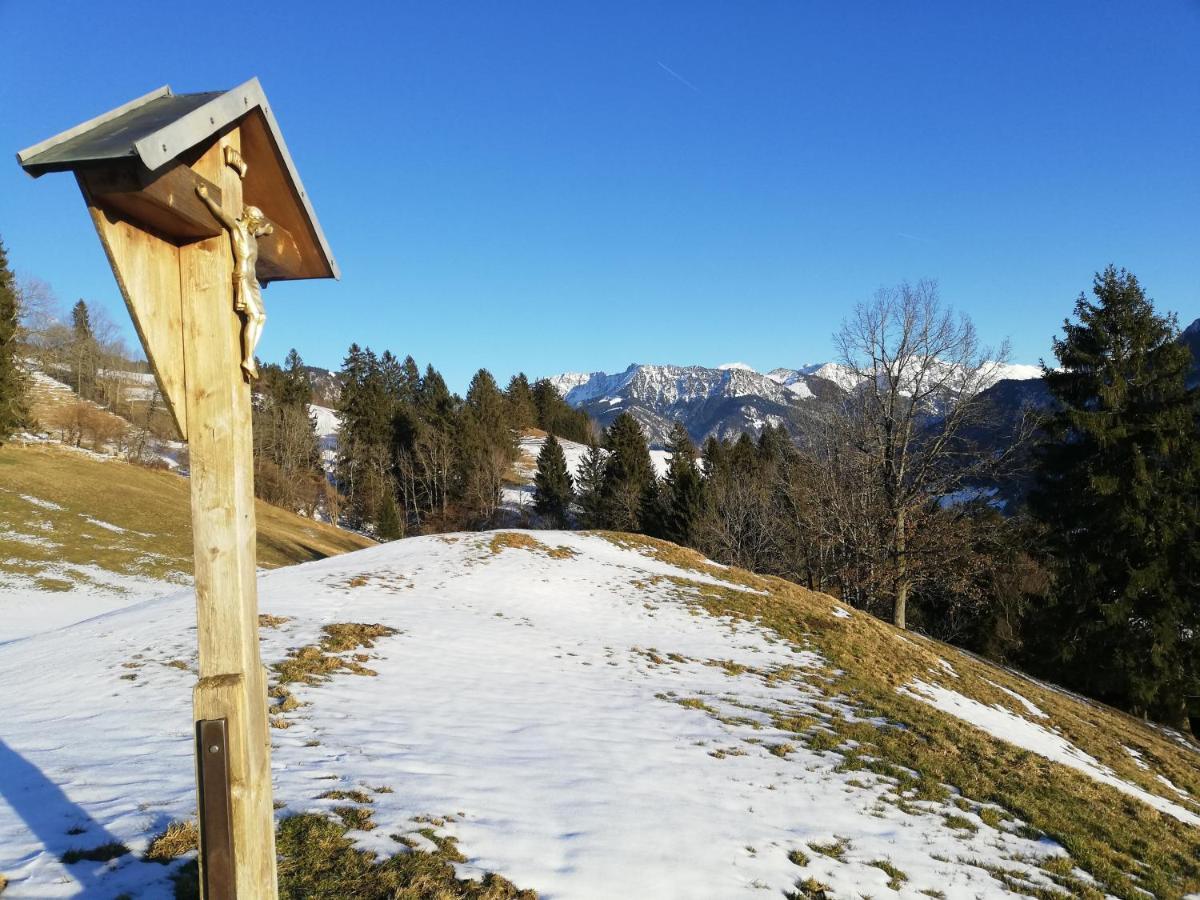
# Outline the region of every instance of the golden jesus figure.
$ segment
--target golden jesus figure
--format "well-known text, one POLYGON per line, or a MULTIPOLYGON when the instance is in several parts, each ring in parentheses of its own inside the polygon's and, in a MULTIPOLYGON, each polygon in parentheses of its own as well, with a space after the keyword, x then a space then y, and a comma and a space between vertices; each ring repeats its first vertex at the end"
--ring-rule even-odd
MULTIPOLYGON (((266 320, 266 316, 256 272, 258 253, 257 238, 272 233, 272 227, 259 208, 249 205, 245 206, 240 217, 234 218, 209 196, 205 185, 198 185, 195 191, 216 218, 229 233, 235 262, 233 281, 235 310, 244 317, 242 336, 243 359, 241 367, 249 379, 257 379, 259 375, 255 362, 254 353, 266 320)), ((244 174, 245 164, 239 159, 239 174, 244 174)))

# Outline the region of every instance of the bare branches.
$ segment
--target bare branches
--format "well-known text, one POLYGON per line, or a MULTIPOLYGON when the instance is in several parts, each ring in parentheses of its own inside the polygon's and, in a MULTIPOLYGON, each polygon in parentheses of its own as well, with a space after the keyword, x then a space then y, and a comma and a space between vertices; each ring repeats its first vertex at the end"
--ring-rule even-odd
POLYGON ((878 489, 888 526, 887 551, 894 588, 894 623, 905 625, 905 604, 914 580, 910 564, 920 511, 933 500, 988 477, 1011 456, 1011 450, 998 455, 970 438, 971 427, 979 424, 984 407, 980 396, 996 381, 1009 354, 1007 343, 996 349, 982 347, 971 319, 941 303, 935 281, 924 280, 879 290, 871 302, 858 304, 834 337, 842 362, 857 383, 846 403, 831 423, 834 442, 860 453, 861 475, 878 489))

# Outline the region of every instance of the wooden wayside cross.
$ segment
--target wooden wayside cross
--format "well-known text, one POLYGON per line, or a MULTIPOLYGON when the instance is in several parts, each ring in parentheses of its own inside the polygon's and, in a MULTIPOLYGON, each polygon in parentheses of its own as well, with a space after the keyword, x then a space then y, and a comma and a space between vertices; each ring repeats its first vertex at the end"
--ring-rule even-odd
POLYGON ((18 162, 34 177, 53 171, 73 171, 160 388, 189 450, 200 676, 194 691, 201 844, 201 891, 207 900, 276 898, 277 894, 265 671, 259 654, 250 385, 255 376, 254 351, 265 317, 259 285, 278 280, 338 277, 338 271, 258 80, 225 92, 174 94, 166 86, 18 153, 18 162))

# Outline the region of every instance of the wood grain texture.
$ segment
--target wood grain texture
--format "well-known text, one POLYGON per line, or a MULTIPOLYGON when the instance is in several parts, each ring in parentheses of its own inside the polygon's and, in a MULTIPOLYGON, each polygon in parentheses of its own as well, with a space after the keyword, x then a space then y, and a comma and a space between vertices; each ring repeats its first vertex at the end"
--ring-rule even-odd
POLYGON ((152 230, 177 242, 218 236, 222 229, 195 191, 198 186, 205 185, 214 199, 221 202, 220 189, 180 161, 152 173, 135 161, 88 170, 82 174, 94 199, 101 205, 117 210, 152 230))
MULTIPOLYGON (((260 207, 273 223, 288 232, 295 247, 294 265, 276 275, 267 274, 267 281, 276 276, 299 279, 329 277, 323 251, 304 206, 286 173, 286 168, 261 113, 255 110, 243 117, 239 126, 244 157, 249 164, 244 186, 245 202, 260 207)), ((263 249, 260 245, 260 268, 263 249)))
MULTIPOLYGON (((241 373, 240 333, 242 324, 232 305, 233 258, 227 234, 179 247, 186 405, 189 423, 190 472, 200 673, 196 694, 196 718, 227 718, 231 732, 230 773, 238 897, 271 900, 277 896, 266 687, 258 640, 250 387, 241 373)), ((220 187, 226 210, 241 210, 241 183, 236 173, 221 162, 223 145, 238 147, 238 131, 234 128, 224 133, 194 164, 198 173, 220 187)))
MULTIPOLYGON (((152 173, 135 161, 123 161, 116 164, 80 171, 79 176, 95 206, 144 230, 178 244, 219 236, 224 230, 197 194, 195 189, 203 184, 216 202, 223 204, 221 187, 197 173, 192 167, 181 161, 152 173)), ((288 228, 265 215, 272 232, 260 238, 257 274, 261 282, 302 277, 305 265, 296 239, 288 228)), ((241 214, 240 204, 235 213, 241 214)))
POLYGON ((184 395, 184 365, 182 311, 179 274, 179 249, 174 244, 148 233, 121 213, 98 205, 83 178, 79 178, 79 184, 93 222, 162 394, 184 440, 188 437, 187 405, 184 395))

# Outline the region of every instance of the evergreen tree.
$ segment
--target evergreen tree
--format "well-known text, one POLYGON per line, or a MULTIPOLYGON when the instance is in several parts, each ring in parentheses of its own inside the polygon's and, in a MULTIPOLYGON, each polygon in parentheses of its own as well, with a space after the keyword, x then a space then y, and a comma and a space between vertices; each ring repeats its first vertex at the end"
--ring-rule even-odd
POLYGON ((1046 385, 1059 404, 1046 427, 1047 440, 1039 450, 1038 486, 1031 500, 1034 513, 1045 524, 1057 576, 1050 626, 1068 676, 1081 688, 1105 700, 1186 728, 1186 697, 1200 693, 1200 445, 1197 435, 1197 393, 1184 385, 1191 360, 1187 348, 1178 342, 1174 316, 1158 316, 1133 275, 1110 267, 1094 278, 1094 303, 1081 294, 1074 308, 1078 322, 1064 322, 1064 336, 1053 343, 1060 368, 1045 371, 1046 385))
POLYGON ((382 541, 390 541, 398 539, 403 536, 401 520, 394 495, 391 491, 386 490, 380 504, 380 509, 377 527, 377 536, 382 541))
POLYGON ((513 440, 509 426, 505 399, 500 391, 494 378, 488 370, 480 369, 471 380, 465 399, 466 408, 483 431, 489 441, 493 441, 498 445, 503 445, 513 440))
POLYGON ((584 456, 578 469, 576 482, 577 492, 576 498, 580 513, 579 522, 585 528, 604 528, 603 501, 603 490, 605 471, 605 454, 594 441, 584 456))
POLYGON ((538 414, 530 384, 524 373, 519 373, 511 378, 505 392, 509 407, 509 420, 513 428, 522 429, 538 426, 538 414))
POLYGON ((351 521, 360 526, 377 520, 379 504, 390 479, 390 443, 392 435, 392 403, 387 394, 385 378, 379 360, 371 350, 351 344, 340 373, 341 391, 338 410, 340 414, 338 480, 347 497, 351 521))
POLYGON ((615 530, 636 532, 641 529, 641 515, 644 497, 655 476, 645 437, 639 424, 629 413, 623 412, 617 416, 606 433, 606 441, 609 454, 605 464, 605 471, 602 489, 602 517, 605 527, 615 530))
POLYGON ((304 408, 307 413, 307 408, 312 398, 312 385, 302 359, 294 347, 286 356, 283 369, 283 381, 278 396, 279 402, 289 407, 304 408))
POLYGON ((684 545, 690 545, 696 540, 695 530, 704 510, 704 483, 696 462, 697 451, 682 423, 676 423, 672 429, 667 447, 670 457, 663 487, 663 509, 661 535, 665 539, 684 545))
POLYGON ((393 456, 397 481, 409 520, 416 526, 421 527, 425 516, 441 516, 446 527, 456 447, 454 419, 456 400, 449 392, 442 377, 432 366, 428 366, 422 379, 414 360, 409 355, 402 364, 403 382, 414 398, 412 404, 402 403, 397 407, 393 419, 393 456))
POLYGON ((540 379, 532 385, 531 391, 533 403, 536 410, 536 426, 545 431, 567 439, 583 443, 591 443, 595 436, 595 424, 585 411, 572 408, 548 379, 540 379))
POLYGON ((713 435, 706 439, 703 449, 704 473, 706 478, 710 478, 715 474, 724 472, 728 467, 728 447, 713 435))
POLYGON ((93 335, 90 319, 90 312, 85 301, 80 298, 72 309, 72 326, 76 339, 91 339, 93 335))
POLYGON ((389 406, 411 401, 411 397, 403 368, 401 363, 390 350, 385 350, 379 358, 379 369, 383 392, 388 399, 389 406))
POLYGON ((70 352, 69 374, 71 385, 82 399, 91 399, 95 396, 99 349, 90 320, 90 312, 85 301, 80 298, 72 309, 72 338, 70 352))
POLYGON ((18 362, 17 342, 18 334, 18 298, 14 275, 10 269, 4 244, 0 240, 0 444, 7 440, 18 428, 25 424, 28 415, 25 393, 25 380, 18 362))
POLYGON ((465 502, 467 511, 473 522, 482 523, 489 521, 499 505, 503 479, 517 452, 517 443, 507 421, 507 404, 492 375, 485 369, 480 369, 472 379, 458 422, 456 448, 456 484, 458 497, 465 502))
POLYGON ((759 435, 758 444, 759 456, 763 463, 769 465, 777 465, 785 461, 791 454, 793 450, 793 443, 786 430, 782 425, 774 426, 767 425, 759 435))
POLYGON ((655 473, 643 485, 638 508, 638 530, 642 533, 661 539, 665 538, 667 511, 666 505, 667 501, 663 485, 655 473))
POLYGON ((456 403, 456 398, 449 390, 443 377, 432 365, 428 365, 421 383, 418 398, 418 408, 424 420, 438 427, 448 428, 456 403))
POLYGON ((419 367, 411 355, 407 355, 401 365, 401 373, 402 395, 415 403, 421 389, 421 379, 419 367))
POLYGON ((553 435, 548 435, 538 456, 535 478, 535 510, 557 527, 565 527, 567 519, 567 513, 574 495, 572 480, 561 445, 553 435))

